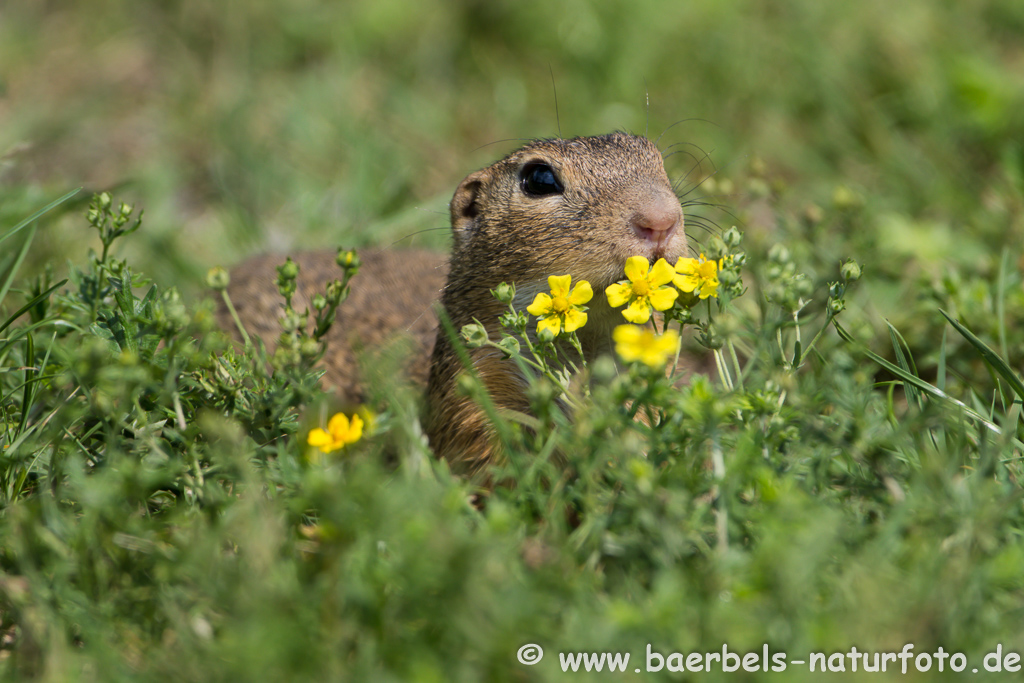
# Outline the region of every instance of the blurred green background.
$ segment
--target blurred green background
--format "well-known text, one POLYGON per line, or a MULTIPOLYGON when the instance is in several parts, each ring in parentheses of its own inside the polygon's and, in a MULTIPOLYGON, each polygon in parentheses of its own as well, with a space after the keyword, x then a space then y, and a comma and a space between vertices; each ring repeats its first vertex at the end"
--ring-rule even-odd
MULTIPOLYGON (((782 243, 814 281, 819 316, 840 258, 853 256, 866 266, 842 323, 880 350, 889 344, 886 317, 904 334, 922 372, 979 411, 1019 420, 974 347, 950 330, 936 308, 951 310, 1016 369, 1024 367, 1024 39, 1022 0, 746 0, 476 1, 144 0, 0 1, 0 233, 74 186, 87 191, 42 222, 19 282, 100 245, 83 218, 90 191, 109 190, 146 211, 144 228, 124 242, 133 269, 197 298, 206 269, 264 251, 351 245, 447 246, 447 201, 460 179, 530 138, 627 130, 658 138, 671 174, 699 205, 687 220, 699 241, 703 222, 744 228, 754 284, 770 245, 782 243)), ((586 524, 572 530, 561 488, 501 489, 481 515, 468 511, 464 485, 417 472, 425 447, 417 424, 398 411, 382 438, 340 467, 307 468, 266 409, 221 421, 201 401, 181 437, 156 409, 144 429, 124 429, 123 407, 145 390, 169 403, 180 365, 153 376, 123 353, 115 363, 95 344, 52 343, 56 358, 86 380, 41 374, 11 346, 4 398, 21 402, 18 430, 27 435, 0 473, 39 472, 38 490, 0 516, 0 674, 46 660, 47 680, 344 680, 369 680, 384 667, 392 680, 528 680, 511 656, 528 635, 551 648, 624 650, 655 641, 693 650, 708 643, 779 643, 799 649, 859 646, 897 650, 907 642, 979 652, 998 643, 1019 652, 1022 585, 1020 462, 1009 435, 988 441, 961 415, 883 385, 876 366, 828 331, 801 372, 778 372, 781 360, 758 355, 743 408, 705 381, 686 388, 679 431, 670 432, 676 466, 649 466, 628 429, 606 439, 600 412, 583 430, 592 458, 574 493, 586 524), (712 551, 714 490, 704 448, 722 433, 729 448, 725 494, 735 535, 728 554, 712 551), (391 441, 412 453, 395 474, 378 456, 391 441), (91 455, 78 436, 112 465, 80 475, 91 455), (208 474, 198 489, 164 482, 192 482, 193 471, 208 474), (53 443, 72 452, 65 460, 48 453, 53 443)), ((743 306, 765 304, 753 283, 743 306)), ((771 331, 780 313, 756 316, 771 331)))
MULTIPOLYGON (((756 0, 519 2, 411 0, 255 0, 248 2, 101 0, 79 3, 17 0, 0 5, 0 217, 7 225, 72 186, 109 191, 146 209, 146 227, 131 257, 153 277, 196 293, 205 269, 259 252, 353 244, 446 245, 446 202, 460 178, 517 146, 517 139, 602 133, 619 128, 659 138, 661 148, 680 151, 669 159, 670 174, 693 183, 718 169, 717 179, 762 175, 777 205, 797 218, 808 205, 829 206, 838 187, 867 208, 872 220, 849 230, 839 223, 804 246, 857 257, 892 279, 885 296, 898 302, 901 278, 921 270, 935 272, 947 261, 983 271, 997 259, 1000 244, 1021 244, 1024 162, 1024 4, 1016 0, 868 0, 844 2, 756 0)), ((724 183, 710 199, 734 208, 735 217, 708 210, 705 216, 724 228, 737 221, 749 231, 770 234, 775 218, 761 219, 745 183, 724 183)), ((81 228, 79 206, 36 244, 35 262, 61 260, 96 240, 81 228)))

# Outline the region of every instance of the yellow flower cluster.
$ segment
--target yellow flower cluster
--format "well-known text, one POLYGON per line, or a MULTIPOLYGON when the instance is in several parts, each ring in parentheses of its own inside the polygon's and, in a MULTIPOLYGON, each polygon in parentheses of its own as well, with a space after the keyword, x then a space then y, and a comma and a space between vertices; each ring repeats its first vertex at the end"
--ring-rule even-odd
MULTIPOLYGON (((608 286, 604 292, 612 308, 627 306, 621 313, 632 324, 615 327, 613 334, 617 352, 626 362, 639 361, 651 367, 661 367, 678 351, 680 340, 678 332, 669 329, 660 335, 640 326, 649 321, 653 311, 665 311, 672 307, 681 292, 695 295, 702 300, 717 296, 719 262, 701 255, 697 258, 679 258, 674 268, 662 257, 652 267, 646 257, 636 256, 628 258, 624 268, 627 279, 608 286)), ((550 293, 538 293, 527 311, 538 318, 537 331, 548 330, 555 335, 572 332, 584 326, 587 321, 586 305, 594 294, 589 282, 581 280, 572 289, 570 275, 548 277, 550 293)))
POLYGON ((664 311, 672 306, 680 292, 696 294, 701 300, 716 296, 719 283, 717 275, 718 263, 713 260, 707 260, 702 253, 699 258, 680 258, 674 268, 664 259, 659 259, 651 269, 648 259, 641 256, 630 257, 626 262, 625 271, 628 281, 619 282, 606 288, 606 295, 611 306, 616 308, 628 304, 622 315, 630 322, 640 324, 648 322, 653 310, 664 311), (675 288, 667 287, 669 283, 675 284, 675 288))

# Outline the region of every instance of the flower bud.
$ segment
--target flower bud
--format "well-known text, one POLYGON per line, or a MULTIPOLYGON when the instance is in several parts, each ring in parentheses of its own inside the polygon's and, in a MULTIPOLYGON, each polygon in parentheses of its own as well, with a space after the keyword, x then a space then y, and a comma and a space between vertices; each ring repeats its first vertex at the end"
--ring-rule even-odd
POLYGON ((606 384, 612 381, 618 372, 614 361, 609 355, 600 355, 591 365, 591 374, 595 381, 602 384, 606 384))
POLYGON ((276 269, 279 276, 279 280, 292 280, 296 279, 299 271, 299 267, 289 256, 285 263, 277 267, 276 269))
POLYGON ((733 226, 723 234, 723 240, 730 249, 735 249, 740 243, 742 239, 742 232, 735 226, 733 226))
POLYGON ((737 283, 740 279, 740 274, 731 268, 729 269, 723 269, 718 271, 717 276, 721 285, 727 288, 737 283))
POLYGON ((327 305, 327 299, 321 294, 318 293, 313 296, 312 301, 312 305, 314 309, 319 312, 325 309, 327 305))
POLYGON ((702 330, 698 335, 698 342, 702 345, 711 350, 717 350, 722 348, 724 344, 724 341, 720 335, 714 330, 709 328, 710 329, 702 330))
MULTIPOLYGON (((672 316, 673 319, 676 320, 682 324, 687 324, 693 322, 695 318, 692 308, 699 301, 698 297, 691 294, 686 295, 681 295, 680 299, 684 296, 689 296, 691 299, 686 306, 676 309, 672 316)), ((677 300, 677 306, 679 303, 677 300)))
POLYGON ((780 243, 775 243, 770 249, 768 253, 768 259, 773 262, 781 264, 785 264, 791 260, 791 256, 787 247, 780 243))
POLYGON ((97 197, 97 203, 100 209, 105 211, 110 208, 112 201, 111 195, 106 192, 101 192, 97 197))
POLYGON ((520 353, 520 344, 517 339, 511 336, 505 336, 497 343, 508 356, 516 355, 520 353))
POLYGON ((306 359, 311 359, 316 357, 319 353, 321 349, 320 343, 311 338, 306 338, 301 343, 299 347, 299 352, 302 357, 306 359))
POLYGON ((340 280, 334 280, 327 285, 326 294, 327 301, 333 304, 336 304, 340 302, 344 292, 344 288, 340 280))
POLYGON ((707 259, 716 261, 722 258, 728 254, 729 250, 723 238, 716 236, 711 237, 706 246, 706 255, 707 259))
POLYGON ((224 291, 228 286, 230 282, 230 274, 222 267, 219 266, 210 268, 206 276, 206 282, 207 286, 216 291, 224 291))
POLYGON ((514 298, 515 294, 515 286, 502 281, 495 289, 491 290, 492 295, 500 302, 504 304, 510 304, 514 298))
POLYGON ((280 321, 281 321, 282 330, 287 333, 295 332, 305 325, 302 318, 295 310, 288 306, 285 311, 280 321))
POLYGON ((488 335, 486 330, 482 324, 476 323, 464 325, 461 331, 461 336, 469 348, 477 348, 482 346, 488 342, 488 335))
POLYGON ((860 265, 852 258, 843 263, 840 269, 841 276, 846 280, 851 282, 859 279, 863 273, 860 265))
POLYGON ((350 277, 354 276, 358 271, 361 266, 361 261, 356 251, 351 249, 339 249, 336 258, 336 264, 351 275, 350 277))
POLYGON ((519 317, 515 312, 509 311, 505 311, 499 318, 499 322, 502 327, 509 329, 518 329, 517 326, 519 322, 519 317))
POLYGON ((548 327, 546 327, 537 329, 537 337, 540 342, 546 343, 550 343, 554 341, 556 334, 548 327))

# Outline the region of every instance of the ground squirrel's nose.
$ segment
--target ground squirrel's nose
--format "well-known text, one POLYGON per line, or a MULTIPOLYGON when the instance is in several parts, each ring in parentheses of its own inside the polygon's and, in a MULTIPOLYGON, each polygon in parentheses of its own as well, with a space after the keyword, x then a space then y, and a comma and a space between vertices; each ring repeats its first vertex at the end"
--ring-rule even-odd
POLYGON ((681 207, 677 198, 673 195, 665 196, 660 194, 651 198, 630 220, 630 224, 634 232, 640 239, 656 248, 660 248, 666 245, 676 232, 682 227, 683 219, 681 207))

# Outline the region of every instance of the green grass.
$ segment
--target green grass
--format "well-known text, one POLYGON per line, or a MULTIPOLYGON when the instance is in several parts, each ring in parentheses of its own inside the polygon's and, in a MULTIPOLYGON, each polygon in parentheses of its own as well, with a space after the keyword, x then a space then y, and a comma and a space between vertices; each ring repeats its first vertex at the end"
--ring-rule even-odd
MULTIPOLYGON (((562 680, 559 651, 630 652, 630 671, 607 680, 635 679, 649 643, 657 652, 786 652, 790 661, 810 652, 958 651, 976 668, 988 651, 1024 652, 1021 370, 1024 365, 1024 51, 1024 10, 1013 0, 948 3, 695 2, 523 3, 367 2, 143 3, 108 0, 80 6, 16 2, 0 10, 0 507, 0 673, 11 680, 562 680), (446 200, 459 180, 529 137, 600 133, 617 127, 658 137, 671 174, 692 197, 725 207, 694 207, 689 231, 703 249, 734 223, 744 232, 747 292, 709 330, 736 385, 730 391, 715 371, 679 390, 637 371, 614 375, 595 358, 593 395, 569 423, 553 406, 550 386, 535 389, 536 434, 504 429, 517 486, 497 489, 481 511, 469 504, 472 488, 434 460, 419 428, 417 398, 389 385, 376 389, 374 431, 341 455, 310 459, 304 436, 329 410, 310 367, 320 349, 276 357, 274 375, 258 349, 232 350, 213 326, 201 274, 255 252, 306 247, 425 245, 446 248, 446 200), (845 288, 838 329, 827 322, 831 287, 849 256, 863 265, 864 277, 845 288), (623 405, 638 398, 668 417, 653 429, 633 421, 623 405), (543 645, 545 660, 532 668, 515 661, 520 645, 543 645), (141 229, 116 239, 111 231, 131 226, 145 208, 141 229), (100 189, 113 192, 109 209, 91 198, 100 189), (119 226, 120 201, 135 207, 119 226)), ((817 680, 805 667, 791 666, 780 678, 817 680)))

